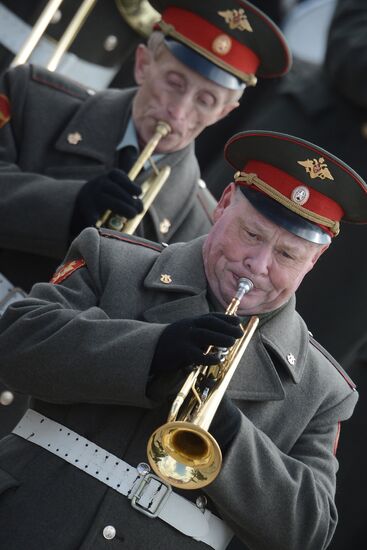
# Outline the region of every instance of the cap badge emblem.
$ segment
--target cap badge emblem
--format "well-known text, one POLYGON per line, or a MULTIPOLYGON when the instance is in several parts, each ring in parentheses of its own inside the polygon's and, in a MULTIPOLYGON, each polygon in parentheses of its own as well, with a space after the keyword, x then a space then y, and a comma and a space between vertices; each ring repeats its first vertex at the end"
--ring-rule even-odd
POLYGON ((81 141, 82 141, 82 137, 80 133, 79 132, 75 132, 73 133, 69 133, 67 137, 67 140, 69 144, 76 145, 81 141))
POLYGON ((295 356, 292 353, 288 353, 287 356, 287 360, 290 365, 293 366, 296 364, 296 360, 295 356))
POLYGON ((236 9, 221 11, 217 12, 220 16, 224 18, 226 23, 228 24, 230 29, 234 30, 236 29, 242 31, 254 32, 250 24, 243 8, 236 9))
POLYGON ((217 36, 214 40, 212 44, 212 48, 213 52, 219 55, 224 55, 228 54, 232 47, 232 42, 231 38, 227 35, 223 34, 217 36))
POLYGON ((165 284, 170 284, 172 281, 172 279, 170 275, 168 274, 161 274, 160 279, 161 282, 165 284))
POLYGON ((328 179, 334 180, 334 179, 330 172, 324 159, 324 158, 320 157, 319 159, 308 159, 304 161, 296 161, 305 168, 306 171, 309 175, 311 179, 319 178, 323 180, 328 179))
POLYGON ((303 205, 308 201, 310 194, 309 190, 307 187, 303 186, 299 186, 294 189, 293 190, 291 196, 292 201, 299 205, 303 205))

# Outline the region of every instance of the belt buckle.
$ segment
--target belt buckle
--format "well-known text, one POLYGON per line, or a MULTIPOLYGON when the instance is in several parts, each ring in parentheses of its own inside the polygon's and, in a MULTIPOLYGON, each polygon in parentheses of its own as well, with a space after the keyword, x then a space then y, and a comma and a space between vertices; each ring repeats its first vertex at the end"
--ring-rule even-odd
POLYGON ((142 477, 138 486, 131 500, 131 506, 143 514, 149 517, 153 518, 157 517, 172 491, 172 487, 166 482, 162 480, 157 476, 153 474, 148 473, 142 477), (153 479, 158 481, 162 485, 160 486, 165 486, 166 490, 164 492, 160 497, 157 503, 154 501, 155 506, 154 511, 138 503, 144 491, 149 483, 153 479))

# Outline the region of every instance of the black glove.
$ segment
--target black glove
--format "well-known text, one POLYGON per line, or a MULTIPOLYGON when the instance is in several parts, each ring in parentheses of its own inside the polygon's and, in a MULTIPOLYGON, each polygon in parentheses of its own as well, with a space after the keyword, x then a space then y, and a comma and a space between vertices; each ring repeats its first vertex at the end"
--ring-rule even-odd
POLYGON ((209 345, 228 348, 234 344, 236 339, 240 338, 243 334, 238 317, 227 315, 223 313, 210 313, 199 316, 180 320, 168 325, 161 335, 157 344, 151 367, 152 373, 176 370, 194 365, 212 365, 218 363, 218 353, 203 355, 209 345))
POLYGON ((230 398, 225 394, 222 399, 209 428, 209 431, 217 441, 221 449, 223 454, 225 453, 240 427, 241 419, 241 414, 238 408, 234 404, 230 398))
POLYGON ((140 187, 132 182, 124 171, 118 169, 114 169, 109 172, 96 177, 85 183, 79 192, 77 196, 71 220, 70 229, 71 240, 78 235, 83 228, 90 226, 94 226, 101 215, 109 208, 113 213, 130 219, 134 217, 143 210, 143 206, 142 201, 137 197, 141 192, 140 187))

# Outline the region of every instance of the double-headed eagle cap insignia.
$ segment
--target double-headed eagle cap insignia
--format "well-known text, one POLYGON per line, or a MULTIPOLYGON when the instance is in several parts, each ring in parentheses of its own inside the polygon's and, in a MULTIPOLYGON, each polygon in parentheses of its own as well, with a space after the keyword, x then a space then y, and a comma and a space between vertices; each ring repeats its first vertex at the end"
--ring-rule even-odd
POLYGON ((239 9, 231 9, 233 10, 228 9, 224 11, 218 11, 218 15, 224 18, 230 29, 234 30, 235 29, 242 31, 254 32, 249 22, 246 14, 243 8, 239 9))

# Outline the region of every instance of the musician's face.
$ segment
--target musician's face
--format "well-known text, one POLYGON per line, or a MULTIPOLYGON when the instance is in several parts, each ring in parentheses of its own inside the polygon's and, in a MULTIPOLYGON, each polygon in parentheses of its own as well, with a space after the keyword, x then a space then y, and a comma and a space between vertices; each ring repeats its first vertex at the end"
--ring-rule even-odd
POLYGON ((321 246, 307 241, 274 224, 257 211, 233 183, 224 192, 215 212, 215 223, 204 244, 203 255, 206 274, 210 287, 221 304, 226 308, 235 294, 239 277, 246 277, 252 280, 254 287, 242 300, 238 313, 245 315, 262 313, 272 311, 284 304, 297 289, 307 272, 309 272, 328 245, 321 246))
POLYGON ((144 46, 140 45, 136 53, 135 78, 139 86, 133 105, 133 120, 139 136, 143 143, 147 142, 153 134, 158 121, 163 120, 169 123, 173 131, 166 137, 162 139, 156 150, 158 152, 170 152, 180 150, 190 143, 207 127, 225 116, 238 105, 239 92, 226 89, 203 77, 190 69, 176 59, 163 44, 158 58, 144 46))

